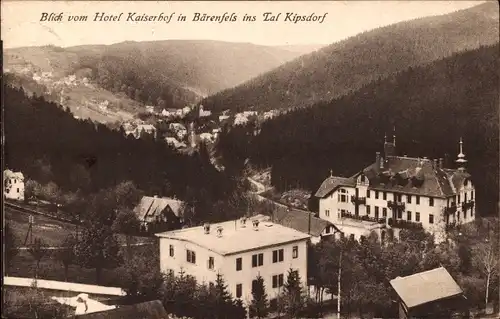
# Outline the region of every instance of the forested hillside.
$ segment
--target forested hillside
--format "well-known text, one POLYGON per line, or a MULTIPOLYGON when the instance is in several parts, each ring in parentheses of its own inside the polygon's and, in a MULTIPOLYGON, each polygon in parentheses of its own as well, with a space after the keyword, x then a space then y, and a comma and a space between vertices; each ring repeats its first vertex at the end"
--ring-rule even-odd
POLYGON ((34 180, 42 185, 52 184, 50 188, 54 193, 77 194, 83 198, 126 181, 132 182, 147 195, 174 196, 187 201, 197 215, 196 221, 224 219, 222 215, 215 215, 212 210, 217 202, 224 200, 240 191, 244 191, 238 183, 238 171, 219 172, 212 165, 206 148, 202 147, 200 151, 191 155, 182 155, 167 146, 162 140, 140 139, 125 136, 123 131, 114 131, 102 124, 97 124, 87 120, 76 120, 69 111, 39 97, 27 97, 23 90, 4 85, 5 120, 5 166, 10 169, 23 172, 26 179, 34 180))
POLYGON ((448 153, 448 164, 451 168, 458 153, 458 142, 461 135, 464 140, 464 150, 469 161, 468 165, 477 189, 478 209, 485 215, 497 209, 499 166, 499 131, 498 127, 499 85, 498 44, 471 51, 458 54, 423 67, 411 68, 401 73, 365 86, 353 94, 328 102, 318 104, 311 108, 295 111, 264 123, 258 136, 250 140, 242 129, 234 130, 221 139, 222 152, 227 156, 250 157, 252 162, 263 167, 272 166, 272 183, 280 189, 301 186, 314 192, 331 169, 335 175, 350 176, 375 161, 375 152, 383 150, 383 139, 385 131, 392 136, 392 128, 396 127, 398 155, 434 158, 444 157, 448 153))
POLYGON ((197 101, 205 96, 242 83, 301 55, 304 50, 288 50, 278 47, 263 46, 246 43, 235 43, 215 41, 187 40, 171 40, 167 41, 141 42, 128 41, 111 45, 88 45, 65 48, 51 46, 8 49, 5 53, 5 67, 13 71, 30 75, 37 72, 51 72, 54 80, 74 74, 78 77, 87 76, 101 87, 115 93, 124 93, 130 98, 145 104, 178 108, 197 101))
POLYGON ((202 101, 203 105, 212 110, 232 109, 240 111, 253 107, 257 109, 285 109, 309 106, 316 102, 325 101, 351 93, 367 83, 386 77, 391 74, 402 71, 411 66, 417 66, 449 56, 454 53, 477 48, 481 45, 488 45, 496 43, 499 37, 499 18, 497 2, 489 2, 468 9, 441 16, 429 17, 403 22, 362 33, 287 63, 263 75, 249 81, 235 88, 223 91, 202 101))

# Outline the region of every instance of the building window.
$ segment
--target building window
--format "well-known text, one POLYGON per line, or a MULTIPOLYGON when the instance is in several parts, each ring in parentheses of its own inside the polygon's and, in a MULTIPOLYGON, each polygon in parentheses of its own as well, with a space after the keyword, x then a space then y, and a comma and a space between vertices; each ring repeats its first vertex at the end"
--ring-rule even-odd
POLYGON ((411 203, 412 197, 411 195, 407 195, 407 203, 411 203))
POLYGON ((325 214, 328 218, 330 215, 330 210, 325 210, 325 214))
POLYGON ((272 278, 272 287, 275 288, 282 287, 283 285, 283 274, 279 274, 281 275, 273 275, 272 278))
POLYGON ((341 202, 345 202, 343 203, 347 202, 347 195, 343 194, 339 194, 338 197, 338 201, 341 202))
POLYGON ((387 217, 387 208, 383 207, 382 209, 382 213, 384 218, 387 217))
POLYGON ((418 212, 416 212, 415 218, 416 222, 420 222, 420 213, 418 212))
POLYGON ((208 269, 209 269, 213 270, 214 268, 214 257, 209 257, 208 262, 208 269))
POLYGON ((379 215, 379 207, 377 206, 375 206, 375 219, 377 219, 378 221, 379 215))
POLYGON ((242 284, 237 284, 236 287, 236 298, 241 298, 242 294, 242 284))
POLYGON ((402 211, 400 210, 398 210, 397 217, 398 219, 402 219, 402 211))
POLYGON ((236 271, 241 271, 242 269, 242 258, 240 257, 241 258, 237 258, 236 261, 236 271))
POLYGON ((382 193, 383 197, 383 200, 387 200, 387 193, 385 192, 382 193))
POLYGON ((331 229, 331 227, 329 226, 325 228, 325 233, 328 234, 330 233, 331 229))
POLYGON ((370 198, 370 192, 372 191, 368 190, 367 191, 367 198, 370 198))
POLYGON ((174 247, 173 245, 169 245, 169 253, 170 257, 174 257, 174 247))
POLYGON ((434 199, 431 197, 429 197, 429 206, 434 206, 434 199))
POLYGON ((375 191, 375 199, 379 199, 379 191, 375 191))
POLYGON ((367 215, 370 215, 371 207, 370 206, 366 206, 366 211, 367 215))
POLYGON ((400 194, 396 194, 395 196, 398 202, 402 202, 402 195, 400 194))
POLYGON ((474 191, 471 191, 471 200, 475 199, 474 198, 474 191))
POLYGON ((21 192, 20 191, 19 187, 18 189, 17 187, 17 193, 21 192))
POLYGON ((433 214, 429 214, 429 223, 432 224, 434 223, 434 215, 433 214))
MULTIPOLYGON (((293 246, 292 253, 292 258, 298 258, 298 246, 293 246)), ((327 227, 327 233, 329 233, 329 227, 327 227)))
POLYGON ((417 195, 416 198, 416 204, 419 205, 420 203, 420 196, 417 195))
POLYGON ((186 253, 187 261, 188 262, 194 264, 196 264, 196 256, 195 252, 190 250, 186 250, 187 254, 186 253))
POLYGON ((278 249, 280 250, 274 250, 273 253, 273 263, 282 262, 284 259, 284 250, 282 249, 278 249))
POLYGON ((407 220, 410 221, 411 221, 412 216, 412 212, 410 211, 408 211, 407 214, 407 220))
POLYGON ((263 253, 259 253, 261 254, 256 254, 252 255, 252 267, 256 267, 264 265, 263 264, 263 253))

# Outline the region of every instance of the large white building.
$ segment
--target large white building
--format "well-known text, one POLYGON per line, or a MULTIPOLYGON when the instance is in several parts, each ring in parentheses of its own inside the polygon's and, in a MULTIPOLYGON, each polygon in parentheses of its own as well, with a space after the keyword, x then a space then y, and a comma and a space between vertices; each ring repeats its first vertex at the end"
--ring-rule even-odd
POLYGON ((222 275, 233 298, 240 298, 246 306, 252 301, 251 293, 254 281, 259 274, 263 279, 269 299, 274 299, 281 293, 289 270, 293 269, 299 273, 305 288, 307 280, 307 248, 309 235, 281 225, 250 218, 172 231, 157 234, 160 244, 160 267, 162 272, 178 274, 182 270, 187 274, 194 276, 199 283, 215 282, 218 272, 222 275))
POLYGON ((24 193, 25 189, 24 180, 24 175, 20 172, 14 172, 8 169, 4 171, 4 197, 7 199, 11 199, 23 201, 24 199, 24 193))
POLYGON ((398 229, 420 227, 435 235, 437 241, 443 240, 447 228, 475 220, 475 190, 465 166, 467 161, 463 152, 462 140, 460 140, 460 152, 456 161, 457 169, 444 168, 443 159, 414 158, 396 155, 395 136, 392 143, 385 141, 383 156, 377 151, 375 162, 350 178, 331 176, 325 180, 315 194, 319 199, 319 217, 332 222, 348 236, 358 238, 374 230, 384 239, 388 228, 398 229), (351 227, 354 222, 360 227, 351 227))

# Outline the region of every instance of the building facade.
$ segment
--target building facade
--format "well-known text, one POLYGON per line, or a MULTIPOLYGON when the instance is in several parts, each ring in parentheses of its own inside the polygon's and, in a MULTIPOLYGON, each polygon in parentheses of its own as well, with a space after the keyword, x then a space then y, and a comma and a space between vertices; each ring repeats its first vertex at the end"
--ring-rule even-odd
POLYGON ((252 297, 251 292, 256 279, 259 275, 263 278, 267 294, 270 299, 275 299, 282 292, 288 271, 292 269, 298 272, 305 288, 307 281, 307 247, 310 236, 290 228, 269 222, 250 218, 196 227, 161 233, 157 234, 160 242, 160 268, 162 272, 178 274, 182 271, 186 274, 194 276, 199 283, 206 283, 215 282, 218 273, 222 275, 233 298, 239 298, 247 306, 251 301, 252 297))
POLYGON ((383 239, 386 234, 386 229, 422 228, 435 235, 437 241, 444 240, 445 231, 455 225, 475 221, 475 189, 470 176, 465 167, 467 161, 463 152, 463 143, 460 139, 460 152, 456 161, 458 167, 454 169, 444 167, 442 159, 415 158, 396 155, 395 136, 393 142, 384 142, 384 154, 376 153, 375 162, 350 178, 331 176, 324 181, 316 193, 319 200, 319 217, 330 221, 343 230, 342 224, 349 220, 355 220, 376 223, 381 225, 377 231, 383 239))
POLYGON ((11 199, 15 200, 24 201, 24 193, 25 189, 24 180, 24 175, 20 172, 14 172, 8 169, 4 171, 4 197, 7 199, 11 199))
POLYGON ((182 215, 183 202, 175 198, 143 196, 138 205, 133 209, 141 225, 141 230, 148 232, 153 224, 153 230, 162 231, 180 228, 183 222, 182 215))

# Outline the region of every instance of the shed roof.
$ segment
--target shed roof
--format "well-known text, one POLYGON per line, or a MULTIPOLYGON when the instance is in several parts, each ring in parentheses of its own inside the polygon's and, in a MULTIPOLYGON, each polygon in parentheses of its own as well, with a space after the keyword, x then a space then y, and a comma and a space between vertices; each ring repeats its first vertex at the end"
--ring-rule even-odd
POLYGON ((458 285, 449 273, 443 266, 435 269, 427 271, 404 277, 398 277, 390 281, 391 285, 407 307, 410 308, 451 297, 459 295, 463 293, 462 289, 458 285))

